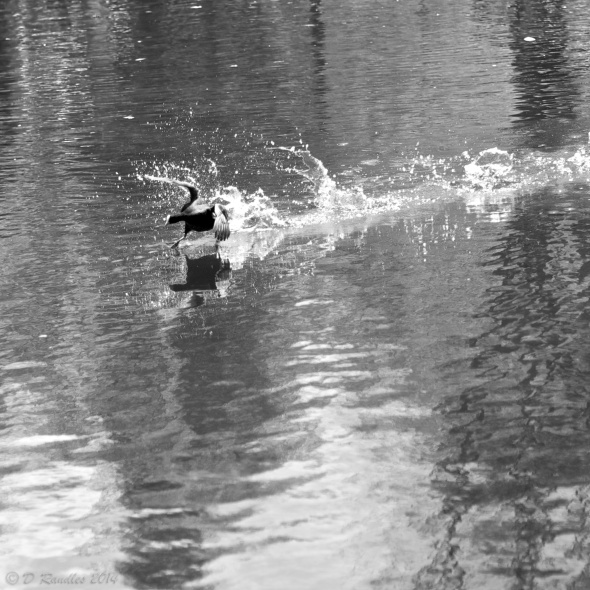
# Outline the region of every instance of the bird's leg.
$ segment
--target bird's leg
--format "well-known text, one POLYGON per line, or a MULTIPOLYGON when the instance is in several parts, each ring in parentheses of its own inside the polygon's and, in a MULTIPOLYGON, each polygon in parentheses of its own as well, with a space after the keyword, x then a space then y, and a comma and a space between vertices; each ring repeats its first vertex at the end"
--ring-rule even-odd
POLYGON ((185 235, 169 247, 172 248, 174 248, 178 246, 179 243, 185 239, 186 239, 187 236, 185 235))
POLYGON ((185 228, 185 231, 184 236, 172 245, 171 248, 177 247, 180 242, 187 238, 187 236, 191 230, 192 229, 189 229, 185 228))

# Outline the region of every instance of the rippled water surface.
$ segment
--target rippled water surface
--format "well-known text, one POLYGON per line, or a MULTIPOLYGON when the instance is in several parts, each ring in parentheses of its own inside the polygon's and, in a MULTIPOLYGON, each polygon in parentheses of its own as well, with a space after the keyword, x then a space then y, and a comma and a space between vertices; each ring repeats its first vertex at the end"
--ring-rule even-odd
POLYGON ((585 589, 590 587, 590 101, 588 4, 579 0, 452 1, 221 0, 6 0, 0 7, 0 587, 249 590, 585 589), (186 202, 186 192, 169 179, 193 180, 206 201, 224 203, 231 212, 232 235, 216 254, 213 236, 194 236, 178 251, 168 246, 182 235, 180 226, 164 226, 164 218, 186 202))

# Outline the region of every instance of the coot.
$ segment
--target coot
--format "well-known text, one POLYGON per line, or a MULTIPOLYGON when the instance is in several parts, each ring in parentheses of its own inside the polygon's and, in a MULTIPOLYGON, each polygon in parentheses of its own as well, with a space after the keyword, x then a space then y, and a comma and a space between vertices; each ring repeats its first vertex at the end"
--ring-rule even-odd
POLYGON ((190 197, 190 201, 183 205, 179 214, 175 215, 169 215, 165 224, 172 224, 184 221, 185 223, 184 236, 172 245, 171 248, 176 247, 182 240, 186 239, 188 233, 192 231, 201 232, 213 230, 217 241, 225 241, 230 235, 229 218, 229 213, 226 208, 219 204, 209 205, 197 202, 199 195, 198 189, 193 185, 189 183, 172 179, 146 176, 147 179, 166 182, 179 185, 188 190, 190 197))

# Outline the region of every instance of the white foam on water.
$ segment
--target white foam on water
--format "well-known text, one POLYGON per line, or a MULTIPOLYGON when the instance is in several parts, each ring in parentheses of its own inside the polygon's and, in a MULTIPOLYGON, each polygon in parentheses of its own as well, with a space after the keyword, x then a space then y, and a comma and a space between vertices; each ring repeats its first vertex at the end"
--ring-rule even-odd
MULTIPOLYGON (((512 153, 497 147, 491 147, 473 155, 466 151, 452 158, 436 158, 429 155, 413 154, 398 170, 400 178, 404 178, 403 186, 380 187, 370 193, 365 187, 364 178, 345 175, 353 180, 344 186, 338 183, 321 160, 315 157, 307 148, 271 146, 266 151, 289 152, 289 165, 277 162, 277 173, 295 175, 309 183, 311 198, 309 208, 304 212, 291 212, 290 203, 285 203, 284 197, 266 194, 262 188, 250 193, 233 185, 223 186, 218 184, 218 166, 213 160, 207 160, 197 169, 186 163, 157 165, 143 178, 175 179, 193 182, 207 194, 206 201, 222 203, 230 210, 232 233, 298 228, 337 222, 389 212, 410 212, 421 207, 451 200, 463 201, 470 212, 489 215, 492 210, 497 211, 499 221, 512 211, 519 195, 544 185, 590 180, 590 154, 586 146, 548 154, 531 152, 512 153)), ((174 210, 179 204, 179 188, 163 184, 158 187, 154 185, 154 198, 162 205, 174 210)))

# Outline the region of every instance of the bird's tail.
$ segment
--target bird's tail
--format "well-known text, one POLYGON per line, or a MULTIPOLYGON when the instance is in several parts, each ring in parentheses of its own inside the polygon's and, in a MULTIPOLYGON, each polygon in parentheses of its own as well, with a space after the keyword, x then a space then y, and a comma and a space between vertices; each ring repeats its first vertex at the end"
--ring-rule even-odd
POLYGON ((171 224, 177 223, 184 220, 182 215, 168 215, 167 219, 166 220, 166 225, 171 224))

